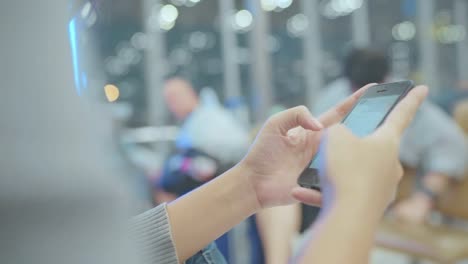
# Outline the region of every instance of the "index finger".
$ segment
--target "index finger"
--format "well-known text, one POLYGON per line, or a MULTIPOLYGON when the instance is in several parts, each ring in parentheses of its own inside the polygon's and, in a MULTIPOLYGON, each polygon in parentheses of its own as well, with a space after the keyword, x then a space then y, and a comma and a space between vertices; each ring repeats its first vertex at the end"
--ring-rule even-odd
POLYGON ((386 119, 383 125, 379 128, 378 132, 393 133, 399 137, 400 137, 411 122, 420 106, 428 94, 428 88, 425 86, 417 86, 408 93, 397 105, 392 111, 386 119))
POLYGON ((361 88, 354 93, 336 106, 323 114, 319 118, 320 122, 326 127, 331 126, 343 120, 344 117, 349 113, 356 103, 369 87, 376 85, 377 84, 373 83, 365 86, 361 88))
POLYGON ((267 122, 280 132, 282 135, 286 135, 290 129, 300 126, 304 128, 309 130, 318 131, 323 128, 322 124, 316 119, 312 115, 308 109, 304 106, 299 106, 280 112, 272 116, 267 122))

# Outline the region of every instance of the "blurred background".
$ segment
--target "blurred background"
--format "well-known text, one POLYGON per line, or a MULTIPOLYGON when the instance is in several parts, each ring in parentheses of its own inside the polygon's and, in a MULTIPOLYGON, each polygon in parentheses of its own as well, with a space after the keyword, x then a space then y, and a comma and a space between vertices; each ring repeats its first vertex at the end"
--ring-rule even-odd
MULTIPOLYGON (((467 85, 468 46, 466 36, 467 5, 465 0, 431 0, 427 1, 407 0, 386 1, 382 0, 307 0, 230 0, 226 1, 204 0, 176 0, 142 1, 114 0, 84 1, 73 1, 72 18, 69 28, 74 60, 76 89, 78 94, 87 94, 106 102, 105 90, 119 92, 111 99, 122 122, 122 128, 135 128, 149 126, 164 126, 176 124, 164 102, 162 88, 166 79, 178 76, 190 82, 197 92, 204 88, 210 88, 216 93, 221 103, 236 114, 248 126, 263 121, 273 110, 302 104, 312 107, 315 97, 329 83, 343 74, 342 59, 352 48, 370 46, 386 52, 390 59, 392 79, 410 79, 430 85, 433 96, 467 85)), ((173 139, 175 129, 148 130, 139 140, 173 139)))
MULTIPOLYGON (((381 51, 389 60, 389 80, 413 79, 418 84, 429 84, 431 91, 431 99, 434 103, 445 102, 468 96, 468 42, 467 37, 468 1, 464 0, 193 0, 77 0, 70 2, 70 18, 68 27, 74 70, 76 93, 110 105, 113 114, 116 143, 131 166, 138 171, 136 178, 142 199, 155 204, 170 200, 189 191, 222 172, 239 161, 262 122, 273 113, 289 107, 305 105, 312 109, 327 85, 344 75, 343 61, 352 49, 369 47, 381 51)), ((262 227, 256 228, 256 219, 251 219, 218 244, 231 263, 261 263, 266 261, 262 249, 262 227), (242 239, 246 239, 252 243, 246 246, 242 239)), ((423 253, 409 253, 413 257, 396 260, 384 254, 377 263, 404 263, 423 253)), ((464 246, 458 255, 466 254, 468 249, 466 238, 455 243, 464 246)), ((440 238, 421 238, 419 233, 417 241, 430 242, 440 238)), ((454 117, 454 107, 450 106, 446 112, 447 117, 454 117)), ((386 248, 396 248, 406 254, 405 250, 387 243, 386 248)), ((458 114, 463 120, 466 114, 458 114)))

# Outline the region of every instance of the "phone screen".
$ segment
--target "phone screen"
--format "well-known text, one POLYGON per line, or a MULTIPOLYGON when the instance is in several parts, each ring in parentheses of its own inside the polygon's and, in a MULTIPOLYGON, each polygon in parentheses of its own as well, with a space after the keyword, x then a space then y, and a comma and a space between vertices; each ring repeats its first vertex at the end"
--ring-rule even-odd
MULTIPOLYGON (((353 110, 342 123, 349 128, 356 136, 360 137, 364 137, 372 133, 380 124, 393 105, 396 103, 400 96, 396 94, 391 95, 379 96, 367 98, 362 98, 357 105, 353 110)), ((318 160, 317 155, 311 163, 310 168, 318 169, 318 160)))

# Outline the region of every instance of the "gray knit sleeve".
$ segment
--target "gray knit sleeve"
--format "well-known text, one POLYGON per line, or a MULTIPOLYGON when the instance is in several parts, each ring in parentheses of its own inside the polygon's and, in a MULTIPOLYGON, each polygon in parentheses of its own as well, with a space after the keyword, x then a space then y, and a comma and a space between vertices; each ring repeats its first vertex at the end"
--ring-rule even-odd
POLYGON ((179 263, 176 253, 169 222, 168 214, 166 208, 166 204, 162 204, 137 216, 133 220, 132 226, 133 234, 138 243, 138 249, 143 255, 144 259, 144 263, 173 264, 179 263))

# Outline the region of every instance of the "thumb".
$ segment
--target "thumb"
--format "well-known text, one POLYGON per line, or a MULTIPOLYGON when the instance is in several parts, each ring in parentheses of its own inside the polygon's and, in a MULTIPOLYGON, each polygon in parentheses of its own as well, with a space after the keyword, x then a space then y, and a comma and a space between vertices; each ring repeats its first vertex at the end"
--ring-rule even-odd
POLYGON ((318 156, 317 156, 319 163, 319 174, 322 181, 325 181, 325 176, 328 172, 328 168, 327 163, 339 154, 341 148, 347 148, 348 144, 357 138, 347 127, 342 124, 337 124, 327 129, 321 138, 318 156))
POLYGON ((275 129, 278 129, 282 135, 286 136, 288 131, 293 128, 300 126, 306 129, 316 131, 323 129, 323 125, 315 118, 305 106, 298 106, 278 113, 271 117, 268 123, 275 129))
POLYGON ((308 205, 315 206, 320 206, 322 201, 322 197, 320 192, 315 190, 305 188, 301 187, 295 187, 292 191, 291 196, 298 201, 308 205))

